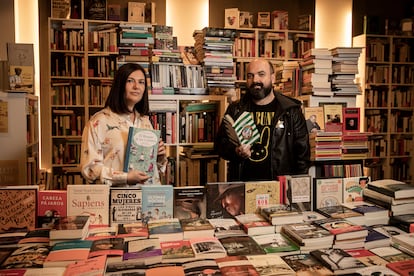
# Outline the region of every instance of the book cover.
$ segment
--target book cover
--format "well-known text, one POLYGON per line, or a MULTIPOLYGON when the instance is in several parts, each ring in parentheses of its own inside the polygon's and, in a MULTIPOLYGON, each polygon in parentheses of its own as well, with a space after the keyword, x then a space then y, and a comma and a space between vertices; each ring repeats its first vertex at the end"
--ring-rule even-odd
POLYGON ((303 221, 303 217, 302 212, 298 211, 300 210, 293 209, 289 206, 285 204, 275 204, 277 205, 273 205, 265 206, 260 208, 260 214, 265 218, 273 225, 284 225, 284 224, 301 222, 303 221))
POLYGON ((214 237, 214 228, 212 224, 210 223, 208 219, 205 219, 197 218, 195 219, 180 219, 180 221, 183 231, 184 239, 189 239, 195 237, 214 237))
POLYGON ((128 22, 144 23, 145 21, 145 3, 135 2, 128 2, 128 22))
POLYGON ((225 11, 225 28, 239 28, 239 17, 240 17, 238 8, 226 8, 225 11))
POLYGON ((90 217, 90 226, 109 226, 109 191, 110 187, 107 185, 67 185, 67 215, 70 216, 85 216, 85 215, 90 217))
POLYGON ((116 237, 117 235, 117 229, 118 229, 117 225, 111 225, 113 226, 94 227, 89 229, 88 232, 87 237, 83 239, 88 240, 95 240, 105 238, 116 237))
POLYGON ((38 229, 34 229, 29 231, 17 244, 18 246, 37 245, 49 245, 50 237, 50 229, 47 229, 42 228, 38 229))
POLYGON ((64 276, 79 275, 104 275, 106 266, 106 256, 98 256, 93 258, 75 262, 77 263, 67 264, 64 276))
POLYGON ((307 211, 311 211, 312 207, 311 200, 312 194, 311 175, 291 175, 287 176, 286 203, 288 205, 292 208, 302 211, 302 212, 307 211))
POLYGON ((191 246, 191 244, 189 240, 179 240, 175 241, 161 241, 160 243, 162 254, 162 262, 167 262, 165 263, 172 262, 184 262, 192 260, 196 259, 195 258, 195 254, 191 246))
POLYGON ((154 171, 157 167, 157 160, 158 144, 161 134, 160 130, 145 129, 130 127, 128 135, 127 149, 126 151, 124 167, 124 171, 127 172, 132 169, 142 171, 151 176, 154 176, 154 171))
POLYGON ((219 238, 221 237, 235 235, 241 235, 245 234, 245 233, 240 224, 233 218, 215 218, 213 219, 209 219, 209 221, 213 226, 215 230, 214 231, 214 235, 219 238))
POLYGON ((7 42, 7 55, 9 67, 9 84, 11 90, 21 91, 30 93, 34 93, 34 53, 33 44, 19 43, 15 43, 7 42))
POLYGON ((329 218, 340 218, 345 219, 345 218, 349 219, 353 217, 363 217, 363 215, 357 212, 356 212, 349 208, 345 206, 341 205, 336 205, 334 206, 330 206, 318 208, 317 211, 321 213, 323 215, 329 218))
POLYGON ((195 254, 195 257, 199 259, 212 259, 224 257, 227 255, 226 250, 218 239, 219 238, 213 237, 204 237, 200 236, 198 237, 192 238, 189 240, 192 248, 195 254))
POLYGON ((376 247, 380 247, 390 245, 390 237, 375 229, 376 227, 371 226, 367 226, 368 234, 366 237, 364 245, 365 250, 366 249, 371 249, 376 247))
POLYGON ((152 267, 145 270, 144 269, 145 276, 157 276, 161 275, 178 276, 184 276, 184 270, 182 266, 170 265, 172 264, 164 266, 156 267, 152 267))
POLYGON ((325 122, 324 111, 322 106, 314 106, 310 107, 305 107, 304 110, 304 114, 306 121, 307 128, 309 133, 316 132, 320 130, 324 130, 325 128, 325 122))
POLYGON ((245 213, 245 182, 210 182, 206 184, 207 200, 207 212, 206 216, 208 219, 215 218, 232 218, 237 215, 245 213), (232 204, 229 204, 226 199, 230 196, 234 198, 232 204))
POLYGON ((206 218, 206 207, 207 203, 206 194, 206 190, 204 186, 185 186, 183 187, 174 187, 174 217, 181 219, 187 219, 206 218))
POLYGON ((173 187, 170 185, 142 185, 142 222, 146 225, 150 221, 173 218, 173 187))
POLYGON ((110 224, 124 224, 140 222, 142 213, 142 193, 141 189, 135 188, 125 188, 111 187, 109 191, 110 209, 110 224))
POLYGON ((177 218, 171 218, 169 219, 161 219, 157 220, 149 221, 148 226, 149 238, 159 238, 161 242, 162 241, 170 241, 179 240, 183 239, 183 233, 182 228, 180 222, 177 218))
POLYGON ((88 256, 92 245, 92 241, 80 240, 67 240, 69 241, 60 242, 56 243, 51 249, 45 261, 44 267, 49 267, 64 266, 70 263, 75 263, 76 261, 88 259, 88 256))
POLYGON ((394 199, 406 198, 410 198, 414 197, 414 185, 411 185, 404 182, 392 179, 382 179, 380 180, 379 180, 368 182, 368 189, 371 189, 387 195, 396 198, 394 199))
POLYGON ((51 17, 54 18, 64 18, 68 19, 70 18, 71 10, 71 0, 52 0, 51 3, 51 17))
POLYGON ((365 183, 360 181, 361 177, 357 176, 355 177, 347 177, 343 178, 343 200, 342 202, 346 203, 358 201, 362 201, 363 199, 363 190, 365 187, 365 183))
POLYGON ((120 21, 121 17, 121 5, 119 4, 115 4, 111 3, 109 4, 108 5, 108 20, 111 21, 120 21))
POLYGON ((390 269, 385 266, 379 265, 370 265, 372 266, 367 266, 367 267, 356 270, 355 273, 357 273, 357 275, 367 276, 374 275, 379 275, 396 276, 403 275, 395 273, 390 269))
POLYGON ((324 104, 323 106, 324 110, 325 126, 325 131, 331 131, 335 132, 338 131, 342 132, 343 126, 342 110, 343 106, 342 104, 324 104))
POLYGON ((326 249, 314 250, 309 253, 313 256, 325 266, 331 270, 335 274, 341 274, 352 273, 359 269, 366 267, 362 262, 357 259, 353 257, 345 251, 341 249, 333 248, 335 249, 326 249))
POLYGON ((159 238, 149 238, 151 239, 135 240, 127 241, 125 244, 125 252, 123 256, 123 261, 131 263, 141 263, 145 265, 148 265, 161 262, 162 258, 162 253, 159 238))
POLYGON ((359 132, 360 130, 360 108, 358 107, 345 107, 344 106, 342 115, 343 119, 343 132, 359 132))
POLYGON ((226 114, 223 119, 223 124, 225 128, 227 133, 232 141, 234 141, 236 145, 251 145, 257 141, 261 137, 257 129, 252 116, 250 112, 244 111, 235 121, 231 116, 226 114))
POLYGON ((265 254, 265 252, 257 243, 251 236, 246 235, 242 235, 238 236, 230 236, 218 238, 223 246, 226 250, 228 256, 250 255, 265 254))
POLYGON ((391 237, 392 244, 393 243, 402 246, 414 251, 414 233, 403 233, 405 234, 396 235, 391 237))
POLYGON ((182 266, 186 275, 201 275, 206 274, 206 272, 213 276, 217 276, 221 275, 220 270, 215 260, 203 259, 205 260, 199 260, 187 262, 182 264, 182 266))
POLYGON ((66 217, 61 217, 51 230, 50 233, 50 240, 71 239, 82 239, 87 236, 88 230, 90 223, 90 216, 68 216, 66 217))
POLYGON ((278 204, 283 201, 283 193, 281 187, 281 182, 274 180, 276 181, 249 181, 245 182, 245 209, 244 213, 248 214, 257 212, 260 207, 269 205, 278 204))
POLYGON ((93 240, 88 257, 89 258, 93 258, 99 256, 123 256, 124 250, 124 239, 122 238, 103 238, 101 239, 93 240))
POLYGON ((0 233, 6 232, 11 229, 24 228, 28 230, 36 227, 37 192, 38 192, 37 188, 33 186, 15 187, 10 186, 0 188, 0 203, 0 219, 1 223, 0 228, 0 233))
POLYGON ((289 254, 297 253, 299 252, 295 252, 299 250, 299 246, 297 245, 283 234, 279 233, 273 233, 269 234, 265 234, 261 235, 253 236, 253 238, 266 253, 266 254, 277 253, 280 255, 283 254, 289 254))
POLYGON ((363 226, 355 224, 346 219, 338 218, 329 218, 321 220, 312 222, 322 227, 327 230, 334 235, 336 240, 343 240, 355 238, 366 237, 368 234, 368 230, 363 226))
POLYGON ((0 269, 6 269, 27 268, 42 268, 45 261, 48 256, 51 248, 47 245, 36 245, 30 246, 23 246, 16 249, 10 254, 0 266, 0 269))
POLYGON ((397 274, 401 276, 408 276, 413 275, 414 271, 414 260, 405 260, 401 261, 391 262, 387 264, 386 263, 386 267, 396 272, 397 274))
POLYGON ((238 222, 240 223, 244 230, 247 234, 252 236, 256 235, 260 235, 274 233, 275 231, 275 226, 273 225, 267 220, 264 217, 257 213, 245 213, 247 214, 242 214, 235 217, 238 222))
POLYGON ((296 272, 280 257, 282 256, 274 255, 250 255, 246 257, 256 270, 259 275, 269 276, 274 275, 289 275, 296 276, 296 272))
POLYGON ((37 214, 38 216, 59 217, 65 217, 67 214, 67 190, 38 190, 38 203, 37 214))
POLYGON ((126 241, 136 239, 144 239, 148 238, 149 234, 147 225, 146 225, 141 222, 135 222, 137 223, 119 224, 117 226, 117 237, 122 237, 126 241))
POLYGON ((96 20, 105 20, 107 19, 106 15, 107 7, 107 0, 85 0, 84 3, 84 17, 85 19, 96 20))
POLYGON ((293 254, 280 257, 295 271, 297 276, 324 275, 332 275, 332 272, 321 264, 318 260, 308 253, 301 253, 297 254, 293 254))
POLYGON ((391 263, 394 262, 408 260, 413 260, 414 258, 414 257, 406 253, 405 253, 398 249, 392 246, 386 246, 382 247, 378 247, 369 250, 372 252, 382 258, 391 263))
POLYGON ((313 195, 314 208, 315 210, 322 207, 333 206, 342 204, 342 197, 343 199, 342 192, 343 191, 342 184, 342 178, 314 178, 314 197, 313 195))
POLYGON ((225 276, 230 275, 239 275, 258 276, 259 274, 251 263, 247 258, 246 256, 240 256, 228 256, 221 258, 219 258, 215 259, 215 260, 217 264, 220 269, 221 275, 225 276))
POLYGON ((284 225, 281 230, 282 234, 285 234, 299 244, 299 245, 304 246, 311 244, 318 244, 319 246, 324 245, 330 245, 327 247, 331 247, 332 243, 333 243, 334 237, 328 230, 318 225, 307 222, 303 222, 301 223, 297 223, 284 225))
POLYGON ((388 262, 367 249, 353 249, 349 250, 345 250, 346 252, 355 258, 356 258, 367 266, 380 265, 385 266, 388 262))

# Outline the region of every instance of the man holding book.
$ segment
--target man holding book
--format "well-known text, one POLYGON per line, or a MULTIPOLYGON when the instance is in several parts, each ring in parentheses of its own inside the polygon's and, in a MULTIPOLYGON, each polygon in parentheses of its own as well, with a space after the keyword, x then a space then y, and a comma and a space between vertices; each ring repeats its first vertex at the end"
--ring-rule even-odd
POLYGON ((226 110, 226 114, 236 121, 240 115, 247 111, 251 114, 255 125, 259 133, 259 139, 248 145, 235 141, 228 134, 224 121, 221 124, 215 142, 215 148, 222 158, 229 160, 227 181, 274 180, 281 175, 307 174, 310 163, 310 149, 306 121, 301 109, 301 102, 277 92, 273 88, 275 74, 272 64, 264 59, 256 59, 251 62, 247 69, 247 90, 245 95, 238 101, 231 104, 226 110))

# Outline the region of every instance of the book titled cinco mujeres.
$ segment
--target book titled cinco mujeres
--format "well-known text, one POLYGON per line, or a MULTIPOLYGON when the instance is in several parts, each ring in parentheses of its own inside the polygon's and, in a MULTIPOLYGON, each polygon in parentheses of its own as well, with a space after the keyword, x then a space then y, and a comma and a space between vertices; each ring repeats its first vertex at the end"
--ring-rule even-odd
POLYGON ((142 171, 152 177, 156 168, 157 164, 157 159, 158 145, 160 134, 160 130, 144 129, 140 128, 130 127, 128 135, 128 140, 126 150, 125 160, 124 167, 124 171, 127 172, 132 169, 142 171))

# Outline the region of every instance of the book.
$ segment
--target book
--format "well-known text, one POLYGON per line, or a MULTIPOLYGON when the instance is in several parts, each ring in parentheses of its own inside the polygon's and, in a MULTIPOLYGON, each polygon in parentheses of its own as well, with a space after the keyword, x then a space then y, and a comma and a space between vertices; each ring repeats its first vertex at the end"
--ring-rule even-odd
POLYGON ((233 275, 259 275, 255 268, 247 258, 248 257, 240 255, 238 256, 228 256, 221 258, 219 258, 215 259, 215 260, 217 264, 220 269, 220 272, 222 276, 233 275))
POLYGON ((16 43, 8 42, 6 46, 7 46, 7 56, 9 67, 9 84, 10 90, 13 90, 23 92, 34 93, 34 86, 35 82, 34 75, 34 45, 27 43, 16 43))
POLYGON ((260 207, 269 205, 282 203, 284 200, 284 193, 280 181, 275 180, 273 181, 245 181, 245 209, 244 213, 256 213, 260 207))
POLYGON ((355 258, 356 258, 367 266, 374 266, 372 265, 381 266, 385 266, 388 262, 371 251, 366 249, 348 249, 350 250, 345 250, 346 252, 355 258))
POLYGON ((90 216, 68 216, 60 218, 54 228, 50 230, 50 240, 71 239, 82 239, 87 236, 88 230, 90 223, 90 216))
POLYGON ((316 210, 328 218, 337 218, 346 219, 356 224, 365 224, 364 222, 364 218, 363 214, 360 213, 352 210, 352 209, 347 207, 343 205, 335 205, 333 206, 321 207, 316 210))
POLYGON ((218 238, 214 237, 210 237, 198 236, 200 237, 196 237, 189 239, 192 248, 194 252, 197 259, 212 259, 224 257, 227 255, 226 250, 221 243, 218 238))
POLYGON ((389 220, 389 210, 386 209, 380 206, 363 201, 357 201, 355 202, 347 203, 343 203, 343 206, 349 208, 353 211, 362 214, 364 217, 364 223, 365 225, 369 225, 388 224, 389 220))
POLYGON ((159 238, 150 238, 148 239, 127 241, 125 244, 125 252, 123 256, 123 262, 128 263, 135 264, 152 265, 150 264, 160 263, 162 260, 162 253, 159 238))
POLYGON ((87 260, 92 245, 92 241, 80 240, 67 240, 69 241, 60 242, 56 243, 51 249, 44 263, 44 267, 58 267, 65 266, 71 263, 75 263, 78 261, 87 260))
POLYGON ((206 184, 207 200, 207 211, 206 216, 208 219, 215 218, 232 218, 237 215, 245 213, 245 182, 209 182, 206 184), (228 204, 224 201, 228 196, 232 196, 234 199, 234 204, 228 204))
POLYGON ((136 223, 141 221, 142 209, 142 193, 141 189, 128 187, 130 188, 111 187, 109 191, 109 197, 110 219, 110 224, 123 224, 136 223))
POLYGON ((377 265, 370 265, 372 266, 367 266, 367 267, 356 270, 355 273, 357 273, 357 275, 365 276, 376 275, 384 275, 395 276, 399 276, 400 274, 395 273, 390 269, 385 266, 377 265))
POLYGON ((296 254, 293 254, 280 257, 295 271, 297 276, 316 275, 330 275, 333 273, 329 269, 323 266, 318 260, 308 253, 300 253, 296 254))
POLYGON ((386 235, 379 231, 377 230, 379 229, 371 226, 366 226, 367 230, 368 230, 368 234, 365 239, 364 248, 366 249, 370 249, 378 247, 386 246, 390 245, 390 236, 386 235))
POLYGON ((213 226, 215 230, 214 231, 214 236, 218 238, 226 236, 239 235, 245 234, 245 233, 240 224, 233 218, 217 218, 213 219, 209 219, 209 221, 213 226))
POLYGON ((107 0, 85 0, 84 7, 84 17, 85 19, 96 20, 106 20, 107 18, 106 13, 107 15, 107 0))
POLYGON ((286 204, 290 206, 290 208, 296 209, 302 211, 310 211, 312 207, 311 200, 312 194, 311 175, 290 175, 286 176, 287 180, 286 197, 286 204))
POLYGON ((75 263, 68 264, 66 267, 64 276, 85 275, 104 275, 106 266, 106 256, 102 255, 103 256, 98 256, 90 259, 79 261, 75 263))
POLYGON ((240 13, 238 8, 227 8, 225 9, 224 20, 225 28, 239 28, 240 13))
POLYGON ((50 229, 39 228, 41 229, 37 229, 29 230, 29 231, 22 239, 18 241, 17 245, 19 246, 36 245, 49 245, 50 237, 50 229))
POLYGON ((402 261, 391 262, 387 264, 386 263, 386 267, 397 273, 401 276, 409 276, 413 274, 414 270, 414 260, 404 260, 402 261))
POLYGON ((265 234, 261 235, 253 236, 253 238, 266 253, 267 254, 277 253, 278 255, 282 255, 299 253, 299 246, 290 239, 281 233, 273 233, 269 234, 265 234))
POLYGON ((247 258, 256 270, 259 275, 269 276, 274 275, 289 275, 296 276, 296 272, 280 257, 282 256, 274 255, 248 255, 247 258))
POLYGON ((157 167, 157 159, 158 145, 160 137, 161 131, 153 129, 141 129, 143 128, 130 127, 128 134, 127 148, 125 156, 124 171, 127 172, 132 169, 141 171, 152 177, 157 167))
POLYGON ((65 217, 67 214, 67 190, 38 190, 38 199, 37 214, 38 216, 57 217, 65 217))
POLYGON ((148 226, 149 238, 159 238, 161 242, 162 241, 170 241, 179 240, 183 239, 183 233, 182 228, 180 222, 177 218, 171 218, 169 219, 165 219, 153 220, 148 222, 148 226))
POLYGON ((265 254, 265 252, 251 236, 245 235, 241 235, 237 236, 230 236, 218 238, 223 246, 226 250, 228 256, 250 255, 265 254))
POLYGON ((68 19, 70 18, 71 10, 71 0, 52 0, 51 3, 51 17, 54 18, 64 18, 68 19))
POLYGON ((325 126, 325 122, 324 111, 322 106, 313 106, 309 107, 305 107, 304 110, 304 114, 306 121, 307 128, 309 133, 316 132, 319 130, 324 130, 325 126))
POLYGON ((313 223, 318 225, 327 230, 332 234, 335 235, 335 241, 342 240, 353 239, 365 237, 368 235, 368 230, 364 226, 355 224, 346 219, 338 218, 329 218, 321 220, 315 221, 313 223))
POLYGON ((344 177, 343 180, 343 198, 342 202, 347 203, 358 201, 362 201, 363 199, 363 189, 365 188, 365 184, 362 184, 360 181, 361 177, 356 176, 354 177, 344 177))
POLYGON ((215 260, 205 259, 203 260, 198 260, 187 262, 182 264, 182 266, 186 275, 202 275, 206 272, 210 273, 210 275, 220 275, 220 270, 215 260))
POLYGON ((250 112, 244 111, 235 121, 231 116, 226 114, 223 119, 223 125, 230 140, 236 145, 251 145, 259 139, 260 135, 257 129, 252 116, 250 112))
POLYGON ((0 219, 1 223, 0 228, 0 234, 12 229, 24 228, 28 230, 36 228, 36 221, 37 195, 38 189, 34 186, 22 186, 18 187, 10 186, 0 188, 0 205, 0 219))
POLYGON ((184 239, 188 239, 196 237, 214 237, 214 230, 215 230, 212 224, 206 219, 197 218, 195 219, 181 219, 180 221, 183 231, 183 237, 184 239))
POLYGON ((384 194, 394 198, 397 199, 406 198, 410 198, 414 197, 414 185, 411 185, 404 182, 392 179, 380 179, 382 180, 377 180, 369 182, 368 183, 368 189, 372 189, 373 190, 384 194))
POLYGON ((128 2, 128 22, 144 23, 145 21, 145 3, 135 2, 128 2))
POLYGON ((371 249, 369 250, 378 256, 384 259, 390 263, 398 261, 410 260, 414 260, 414 257, 406 253, 405 253, 398 249, 390 245, 390 246, 379 247, 371 249))
POLYGON ((114 226, 110 226, 94 227, 89 229, 88 231, 87 238, 86 236, 85 240, 95 240, 105 238, 116 237, 117 235, 117 229, 118 229, 117 225, 112 225, 114 226))
POLYGON ((389 220, 389 224, 392 225, 393 225, 401 229, 406 232, 413 233, 414 231, 414 214, 407 214, 403 215, 391 216, 389 220))
POLYGON ((50 252, 50 247, 47 245, 35 245, 31 246, 25 246, 19 247, 12 252, 0 265, 0 269, 6 269, 27 268, 42 268, 46 259, 50 252))
POLYGON ((360 132, 360 108, 358 107, 345 107, 344 106, 342 115, 343 119, 343 132, 360 132))
POLYGON ((144 239, 148 238, 149 234, 147 225, 144 224, 140 222, 135 223, 123 224, 118 224, 117 227, 117 232, 116 236, 119 237, 123 238, 125 241, 139 239, 144 239))
POLYGON ((167 263, 180 263, 188 261, 195 260, 195 254, 192 248, 189 240, 177 240, 173 241, 161 241, 160 243, 162 254, 162 262, 167 263))
POLYGON ((260 214, 266 219, 273 225, 282 225, 290 223, 295 223, 302 222, 303 218, 303 216, 301 212, 297 210, 293 209, 292 209, 288 206, 284 204, 278 204, 274 205, 266 206, 260 208, 260 214))
POLYGON ((410 250, 414 251, 414 233, 403 233, 405 234, 396 235, 391 237, 391 241, 393 244, 393 246, 397 247, 397 245, 402 246, 409 249, 410 250))
POLYGON ((174 187, 174 217, 180 219, 189 219, 206 218, 206 191, 204 186, 187 186, 183 187, 174 187))
POLYGON ((314 178, 314 193, 313 200, 314 210, 318 209, 322 207, 341 205, 343 196, 342 193, 343 190, 342 185, 342 178, 314 178))
POLYGON ((67 216, 90 216, 90 226, 105 226, 109 225, 109 189, 110 189, 108 185, 95 185, 92 184, 88 185, 67 185, 67 198, 68 202, 67 207, 67 216))
POLYGON ((320 262, 325 266, 332 271, 334 275, 341 275, 354 273, 356 270, 367 267, 363 263, 349 254, 345 251, 341 249, 337 249, 333 248, 334 249, 326 249, 314 250, 309 253, 316 258, 320 262))
POLYGON ((151 267, 145 270, 144 269, 145 276, 157 276, 161 275, 178 276, 184 276, 184 270, 182 266, 177 266, 173 265, 169 264, 171 265, 156 267, 151 267))
POLYGON ((151 221, 165 219, 173 218, 173 187, 170 185, 142 185, 142 222, 147 225, 151 221))
POLYGON ((238 215, 234 218, 239 222, 246 233, 247 234, 251 236, 257 235, 261 235, 275 233, 275 226, 273 225, 267 220, 264 217, 257 213, 245 213, 247 214, 242 214, 238 215))
POLYGON ((334 238, 334 235, 330 233, 327 229, 325 229, 318 225, 307 222, 300 223, 296 223, 284 225, 281 230, 281 233, 285 235, 296 243, 302 247, 311 248, 317 246, 320 248, 324 248, 324 247, 328 248, 332 246, 334 238))
POLYGON ((124 251, 124 240, 123 238, 115 237, 112 237, 108 238, 103 238, 95 240, 92 243, 88 257, 89 258, 93 258, 99 256, 107 256, 107 260, 108 262, 110 258, 115 257, 114 260, 118 261, 122 260, 122 258, 124 251))

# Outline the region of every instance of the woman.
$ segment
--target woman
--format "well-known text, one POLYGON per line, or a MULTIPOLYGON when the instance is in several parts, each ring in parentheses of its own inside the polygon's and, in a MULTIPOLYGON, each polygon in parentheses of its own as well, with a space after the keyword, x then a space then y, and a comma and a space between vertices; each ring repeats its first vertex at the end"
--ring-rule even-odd
POLYGON ((123 172, 124 161, 129 127, 145 128, 149 129, 153 128, 148 116, 149 109, 148 92, 146 83, 145 70, 139 64, 128 63, 119 68, 114 79, 111 89, 103 109, 92 116, 86 126, 83 132, 81 150, 81 170, 82 174, 88 182, 98 182, 110 185, 131 185, 149 183, 160 184, 160 180, 159 173, 164 171, 167 163, 165 145, 160 138, 159 143, 157 157, 157 168, 152 179, 142 171, 134 170, 127 172, 123 172))

